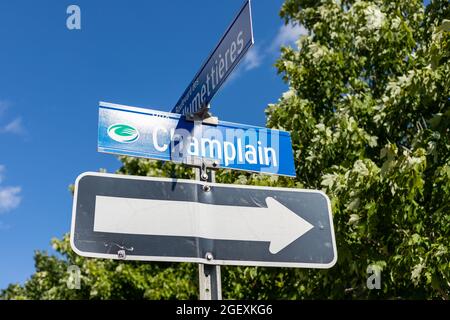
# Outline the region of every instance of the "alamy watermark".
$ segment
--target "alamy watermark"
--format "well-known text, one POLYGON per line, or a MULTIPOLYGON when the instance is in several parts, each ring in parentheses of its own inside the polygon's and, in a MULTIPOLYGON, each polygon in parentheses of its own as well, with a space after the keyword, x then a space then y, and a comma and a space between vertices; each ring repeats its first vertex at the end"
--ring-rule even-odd
POLYGON ((67 8, 66 13, 69 14, 66 21, 66 25, 69 30, 80 30, 81 28, 81 10, 79 6, 77 5, 69 5, 67 8))
POLYGON ((369 265, 367 268, 367 273, 368 277, 366 283, 368 289, 370 290, 377 289, 381 289, 381 267, 380 267, 376 265, 369 265))
POLYGON ((81 272, 79 267, 75 265, 71 265, 67 268, 68 278, 66 282, 68 289, 74 290, 75 289, 80 289, 81 287, 81 272))

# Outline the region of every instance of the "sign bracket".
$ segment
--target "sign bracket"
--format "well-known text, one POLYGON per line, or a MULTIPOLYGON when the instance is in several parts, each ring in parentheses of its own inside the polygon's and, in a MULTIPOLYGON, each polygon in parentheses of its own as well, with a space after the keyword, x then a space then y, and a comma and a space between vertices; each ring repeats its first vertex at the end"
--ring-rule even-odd
POLYGON ((219 123, 218 117, 214 117, 210 112, 210 104, 208 104, 208 106, 204 109, 197 113, 189 113, 185 116, 187 121, 195 122, 198 121, 204 124, 207 124, 217 126, 219 123))
MULTIPOLYGON (((200 168, 200 176, 195 178, 201 181, 202 178, 204 181, 208 180, 208 176, 207 169, 214 170, 219 168, 219 162, 213 159, 195 156, 187 157, 186 158, 183 163, 187 165, 195 167, 200 168)), ((213 116, 210 111, 210 104, 208 104, 207 108, 197 113, 190 113, 185 116, 187 121, 194 122, 194 125, 201 128, 201 124, 207 124, 217 126, 219 122, 218 117, 213 116)))

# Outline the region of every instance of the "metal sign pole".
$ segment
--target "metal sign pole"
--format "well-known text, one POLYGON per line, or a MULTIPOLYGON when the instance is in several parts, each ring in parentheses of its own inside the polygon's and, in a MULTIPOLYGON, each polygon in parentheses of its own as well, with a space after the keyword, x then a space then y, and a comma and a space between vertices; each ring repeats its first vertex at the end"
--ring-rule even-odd
MULTIPOLYGON (((199 300, 222 300, 221 274, 220 270, 220 266, 217 265, 199 264, 199 300)), ((215 171, 211 169, 208 169, 204 161, 202 161, 201 166, 194 168, 195 172, 195 176, 196 180, 206 182, 215 183, 215 171)), ((195 126, 201 126, 202 121, 194 120, 195 126)))
MULTIPOLYGON (((199 300, 222 300, 221 273, 220 266, 217 265, 199 264, 199 300)), ((207 182, 215 182, 215 173, 213 170, 202 172, 202 168, 196 168, 196 178, 201 181, 206 181, 201 178, 207 176, 203 175, 206 173, 208 175, 207 182)))

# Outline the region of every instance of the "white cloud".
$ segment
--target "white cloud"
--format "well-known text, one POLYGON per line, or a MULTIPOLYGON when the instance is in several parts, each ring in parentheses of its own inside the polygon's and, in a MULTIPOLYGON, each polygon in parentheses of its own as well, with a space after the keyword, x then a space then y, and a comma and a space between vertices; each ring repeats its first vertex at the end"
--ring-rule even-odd
POLYGON ((277 52, 281 46, 293 44, 298 40, 301 35, 307 35, 308 33, 304 27, 300 25, 295 25, 290 24, 286 25, 282 25, 279 29, 277 35, 269 46, 259 46, 255 45, 248 51, 242 61, 236 69, 230 76, 227 81, 225 85, 229 85, 231 83, 239 77, 244 73, 251 70, 258 68, 263 62, 265 58, 269 55, 273 54, 273 52, 277 52))
MULTIPOLYGON (((26 131, 23 125, 22 119, 21 117, 17 117, 10 122, 6 122, 6 120, 2 120, 0 124, 0 134, 5 133, 15 134, 20 135, 26 134, 26 131)), ((8 101, 4 100, 0 100, 0 119, 4 118, 3 116, 7 110, 8 109, 9 109, 11 105, 8 101)))
POLYGON ((5 133, 22 134, 26 133, 22 123, 22 118, 20 117, 18 117, 4 126, 4 127, 1 131, 5 133))
POLYGON ((231 74, 225 84, 225 87, 231 83, 239 77, 245 72, 258 68, 261 65, 264 58, 264 54, 263 54, 258 46, 253 46, 246 54, 242 61, 237 67, 231 74))
POLYGON ((255 46, 254 45, 247 53, 242 63, 242 68, 246 71, 248 71, 256 68, 260 66, 262 62, 263 58, 262 54, 260 52, 259 47, 255 46))
POLYGON ((277 35, 273 41, 270 47, 270 51, 279 51, 280 47, 283 46, 293 45, 298 40, 301 35, 308 35, 308 31, 304 27, 303 25, 295 24, 297 25, 288 24, 286 25, 282 25, 278 31, 277 35))
POLYGON ((21 194, 21 188, 19 187, 0 187, 0 213, 12 210, 19 206, 21 201, 20 192, 21 194))
MULTIPOLYGON (((13 186, 15 187, 8 186, 4 187, 0 185, 0 213, 12 210, 16 208, 20 205, 22 199, 20 195, 21 191, 21 187, 13 186)), ((0 165, 0 184, 2 183, 4 175, 5 169, 5 165, 0 165)))

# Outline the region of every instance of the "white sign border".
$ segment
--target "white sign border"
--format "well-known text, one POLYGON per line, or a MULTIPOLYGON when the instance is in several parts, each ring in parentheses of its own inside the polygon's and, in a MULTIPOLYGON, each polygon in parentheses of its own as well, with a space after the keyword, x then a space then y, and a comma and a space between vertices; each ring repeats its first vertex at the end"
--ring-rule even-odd
MULTIPOLYGON (((191 258, 163 256, 135 256, 131 259, 124 259, 130 261, 144 261, 177 262, 188 262, 215 265, 250 266, 273 267, 306 268, 323 269, 328 269, 334 266, 337 261, 337 249, 336 245, 334 227, 332 218, 331 205, 329 198, 325 193, 319 190, 315 190, 288 188, 228 184, 212 183, 207 182, 209 186, 265 190, 272 190, 296 192, 302 192, 317 193, 321 195, 326 199, 328 208, 330 228, 332 239, 333 252, 334 256, 332 261, 326 264, 314 263, 271 262, 258 261, 224 260, 214 259, 210 261, 205 258, 191 258)), ((78 198, 78 186, 80 181, 83 177, 90 176, 106 177, 120 179, 129 179, 153 181, 172 182, 179 182, 195 184, 200 184, 205 183, 196 180, 178 179, 154 177, 149 177, 125 175, 94 172, 86 172, 79 175, 76 180, 73 205, 72 210, 72 218, 70 238, 70 244, 73 251, 77 254, 84 257, 113 259, 120 260, 117 254, 106 254, 80 251, 75 245, 74 240, 77 202, 78 198)))

